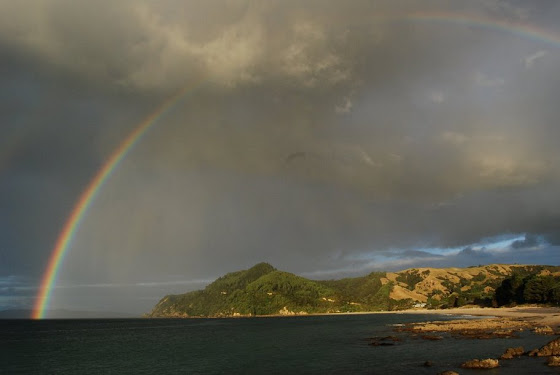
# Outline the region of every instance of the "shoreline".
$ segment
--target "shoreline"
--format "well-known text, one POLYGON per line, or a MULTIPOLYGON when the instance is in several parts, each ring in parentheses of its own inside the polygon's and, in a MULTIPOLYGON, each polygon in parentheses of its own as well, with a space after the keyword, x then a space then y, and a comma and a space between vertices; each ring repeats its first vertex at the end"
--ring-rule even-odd
POLYGON ((455 308, 443 310, 405 310, 395 313, 410 314, 422 314, 445 315, 460 315, 484 317, 482 320, 494 318, 507 318, 526 322, 536 326, 549 326, 553 328, 560 328, 560 307, 516 306, 518 307, 498 308, 483 308, 479 307, 467 308, 455 308))
MULTIPOLYGON (((470 307, 443 309, 412 309, 393 311, 373 311, 351 312, 332 313, 286 314, 257 315, 251 316, 242 315, 240 316, 214 316, 210 317, 194 316, 165 316, 157 317, 141 316, 92 318, 87 317, 81 318, 51 318, 56 320, 61 319, 229 319, 258 318, 283 317, 330 316, 361 315, 392 314, 423 315, 436 315, 473 316, 491 318, 514 318, 532 321, 548 325, 560 327, 560 307, 553 307, 529 306, 503 307, 498 308, 486 307, 470 307)), ((13 318, 0 319, 1 320, 12 320, 13 318)), ((28 318, 18 318, 24 320, 28 320, 28 318)))
POLYGON ((273 315, 253 316, 258 318, 275 317, 325 316, 348 315, 364 315, 387 314, 423 315, 446 316, 471 316, 480 317, 479 321, 483 321, 495 319, 503 319, 524 322, 534 327, 539 327, 548 326, 555 330, 560 329, 560 307, 551 307, 533 306, 529 305, 527 306, 505 307, 496 308, 490 307, 473 307, 453 308, 441 310, 415 309, 411 309, 396 311, 346 312, 348 313, 329 313, 307 314, 281 315, 273 315))
POLYGON ((507 318, 526 321, 539 326, 547 325, 553 327, 560 327, 560 307, 551 307, 533 306, 529 305, 527 306, 505 307, 496 308, 488 307, 470 307, 443 309, 411 309, 395 311, 374 311, 333 313, 285 314, 263 315, 245 316, 247 315, 235 316, 208 317, 190 316, 144 317, 139 317, 145 319, 241 319, 260 318, 295 317, 361 315, 392 314, 423 315, 438 315, 469 316, 484 317, 480 320, 496 318, 507 318))

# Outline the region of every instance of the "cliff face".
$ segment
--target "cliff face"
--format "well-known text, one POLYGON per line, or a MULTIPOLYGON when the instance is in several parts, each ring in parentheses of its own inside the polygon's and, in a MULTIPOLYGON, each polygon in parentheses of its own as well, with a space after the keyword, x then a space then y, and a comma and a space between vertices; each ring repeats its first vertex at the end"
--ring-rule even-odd
POLYGON ((413 307, 449 307, 470 304, 488 305, 492 303, 495 289, 500 286, 503 280, 513 275, 545 275, 560 276, 560 268, 548 266, 504 265, 499 264, 465 268, 448 268, 444 269, 428 268, 415 268, 393 273, 375 272, 363 277, 321 281, 311 280, 286 272, 279 271, 267 263, 261 263, 249 269, 226 274, 209 285, 205 289, 178 295, 169 295, 164 297, 147 316, 152 317, 211 317, 273 315, 293 315, 298 314, 396 310, 413 307))

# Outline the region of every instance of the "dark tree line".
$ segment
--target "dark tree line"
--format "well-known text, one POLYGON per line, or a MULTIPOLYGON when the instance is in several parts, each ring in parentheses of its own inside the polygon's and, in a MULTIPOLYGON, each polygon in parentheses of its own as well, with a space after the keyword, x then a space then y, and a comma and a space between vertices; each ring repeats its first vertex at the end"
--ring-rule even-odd
POLYGON ((539 303, 560 304, 560 278, 549 275, 534 275, 525 276, 516 274, 511 277, 503 280, 502 284, 495 290, 495 301, 498 306, 529 303, 539 303))

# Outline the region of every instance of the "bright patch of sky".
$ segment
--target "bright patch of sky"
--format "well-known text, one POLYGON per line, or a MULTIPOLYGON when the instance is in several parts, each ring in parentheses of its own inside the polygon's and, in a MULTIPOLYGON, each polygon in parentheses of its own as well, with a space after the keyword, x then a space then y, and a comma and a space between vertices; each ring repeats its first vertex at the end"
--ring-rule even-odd
POLYGON ((509 235, 505 235, 484 239, 476 243, 464 246, 444 248, 420 248, 416 250, 438 255, 448 255, 457 254, 467 248, 477 251, 481 250, 494 251, 507 250, 516 241, 522 241, 526 238, 524 234, 513 234, 509 235))
POLYGON ((509 251, 514 243, 527 240, 525 234, 506 234, 504 235, 482 239, 478 242, 456 247, 421 247, 410 249, 391 249, 385 252, 363 252, 359 254, 354 254, 349 257, 344 258, 355 261, 386 261, 401 258, 405 252, 408 258, 416 253, 418 257, 428 257, 432 255, 436 257, 443 256, 456 255, 467 248, 476 251, 485 251, 495 253, 509 251))

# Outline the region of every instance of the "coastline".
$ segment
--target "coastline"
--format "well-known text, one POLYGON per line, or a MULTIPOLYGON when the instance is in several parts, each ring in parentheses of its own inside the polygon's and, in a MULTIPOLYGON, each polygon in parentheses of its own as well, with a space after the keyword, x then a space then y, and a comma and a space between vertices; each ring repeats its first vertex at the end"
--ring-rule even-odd
MULTIPOLYGON (((443 315, 458 317, 458 319, 428 321, 402 324, 395 328, 395 332, 407 333, 412 337, 421 338, 425 340, 445 340, 451 338, 474 339, 480 340, 497 339, 526 338, 520 342, 516 342, 516 346, 499 351, 490 350, 487 356, 475 358, 465 358, 460 367, 470 369, 490 369, 508 365, 502 362, 521 357, 548 357, 546 362, 534 361, 536 366, 545 364, 554 367, 560 366, 560 338, 558 338, 560 323, 560 307, 521 306, 505 308, 490 308, 472 307, 444 310, 443 315), (552 336, 545 345, 538 346, 530 346, 528 336, 519 336, 522 331, 529 332, 533 335, 552 336), (478 319, 471 319, 474 317, 481 317, 478 319)), ((416 310, 401 311, 402 314, 442 315, 442 310, 416 310)), ((386 343, 378 341, 372 341, 371 345, 382 345, 386 343)), ((537 367, 529 373, 541 372, 537 367)))
POLYGON ((211 316, 207 317, 197 316, 158 316, 152 317, 144 315, 140 318, 155 319, 215 319, 232 318, 236 319, 257 318, 300 317, 311 316, 330 316, 353 315, 397 314, 436 315, 472 316, 483 317, 481 320, 496 318, 508 318, 530 322, 537 326, 549 325, 553 328, 560 327, 560 307, 551 307, 533 306, 529 305, 527 306, 505 307, 496 308, 488 307, 469 307, 442 309, 412 309, 393 311, 374 311, 352 312, 330 313, 309 313, 303 314, 299 313, 287 314, 255 315, 221 316, 211 316))
POLYGON ((484 319, 497 318, 508 318, 526 322, 536 326, 549 326, 552 328, 556 328, 560 327, 560 307, 519 306, 514 307, 500 308, 483 308, 479 307, 465 308, 456 308, 441 310, 429 310, 415 309, 399 311, 394 313, 411 314, 455 315, 459 315, 485 317, 484 319))

